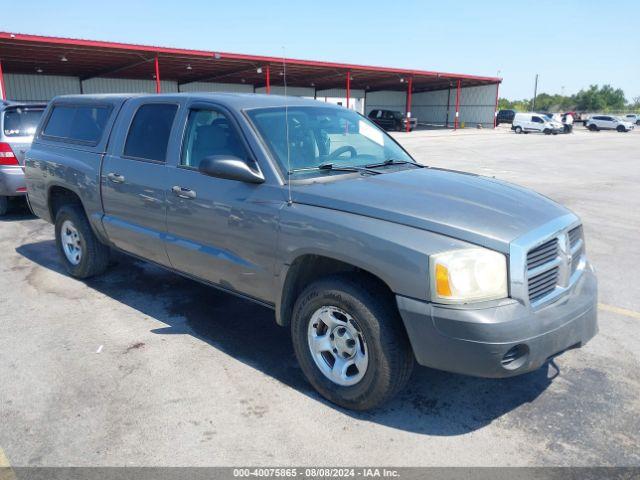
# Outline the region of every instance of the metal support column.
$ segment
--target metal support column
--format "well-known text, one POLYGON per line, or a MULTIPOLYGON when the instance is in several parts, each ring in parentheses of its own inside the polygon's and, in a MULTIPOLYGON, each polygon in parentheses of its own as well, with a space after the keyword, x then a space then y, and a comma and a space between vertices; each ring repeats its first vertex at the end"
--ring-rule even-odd
POLYGON ((412 115, 411 111, 412 105, 412 96, 413 78, 409 76, 407 84, 406 107, 406 132, 410 132, 410 120, 412 115))
POLYGON ((159 61, 157 53, 154 60, 155 71, 156 89, 156 93, 161 93, 161 83, 160 76, 159 61))
POLYGON ((265 70, 266 93, 266 94, 270 94, 271 89, 270 80, 270 65, 266 65, 265 70))
POLYGON ((6 100, 6 93, 4 77, 2 67, 2 62, 0 59, 0 99, 5 100, 6 100))
POLYGON ((461 81, 459 78, 457 81, 456 99, 455 114, 454 126, 454 130, 457 130, 459 125, 460 101, 461 85, 461 81))
POLYGON ((346 83, 346 106, 349 110, 350 106, 350 102, 351 76, 351 72, 347 70, 346 83))
POLYGON ((496 128, 497 120, 497 116, 499 97, 499 89, 500 83, 496 83, 496 96, 495 100, 494 117, 494 122, 493 127, 496 128))

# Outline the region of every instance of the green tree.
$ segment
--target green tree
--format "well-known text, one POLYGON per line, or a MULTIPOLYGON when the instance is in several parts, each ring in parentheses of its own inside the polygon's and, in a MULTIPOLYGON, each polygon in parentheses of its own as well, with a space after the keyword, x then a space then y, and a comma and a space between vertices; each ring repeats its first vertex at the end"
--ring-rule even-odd
POLYGON ((626 103, 625 95, 622 89, 615 89, 609 85, 605 85, 601 87, 597 85, 592 85, 586 90, 581 90, 575 95, 576 107, 579 111, 600 112, 619 111, 624 110, 626 103))

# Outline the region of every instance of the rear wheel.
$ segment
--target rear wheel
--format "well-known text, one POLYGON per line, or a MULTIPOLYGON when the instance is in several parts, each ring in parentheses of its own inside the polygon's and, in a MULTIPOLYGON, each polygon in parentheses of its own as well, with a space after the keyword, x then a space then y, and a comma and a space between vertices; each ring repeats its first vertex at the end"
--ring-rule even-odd
POLYGON ((589 130, 592 131, 598 131, 598 127, 594 124, 589 124, 588 127, 589 130))
POLYGON ((9 201, 8 197, 4 196, 0 196, 0 216, 2 216, 6 215, 9 209, 9 201))
POLYGON ((521 134, 523 131, 522 127, 518 126, 516 126, 514 130, 516 134, 521 134))
POLYGON ((110 248, 101 243, 95 235, 82 208, 77 205, 66 205, 61 207, 56 216, 55 227, 56 244, 61 258, 68 273, 75 278, 84 279, 103 273, 108 268, 110 248))
POLYGON ((296 301, 291 324, 292 339, 296 356, 303 372, 308 380, 321 395, 332 402, 349 409, 366 410, 377 407, 389 400, 408 382, 413 366, 414 358, 407 336, 392 299, 373 284, 365 283, 357 276, 337 275, 320 280, 307 287, 296 301))

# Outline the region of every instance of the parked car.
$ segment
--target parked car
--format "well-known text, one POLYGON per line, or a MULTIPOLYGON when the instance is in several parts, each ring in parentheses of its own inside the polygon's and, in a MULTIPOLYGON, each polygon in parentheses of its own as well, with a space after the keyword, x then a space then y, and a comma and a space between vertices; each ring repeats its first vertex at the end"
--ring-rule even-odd
POLYGON ((516 114, 515 110, 503 109, 504 110, 499 110, 496 116, 496 126, 503 124, 512 124, 516 114))
POLYGON ((56 243, 62 264, 71 276, 83 279, 106 271, 112 248, 274 309, 277 324, 290 328, 294 350, 304 375, 323 397, 343 407, 362 410, 378 406, 390 399, 408 382, 414 362, 434 368, 483 377, 507 377, 535 370, 556 354, 585 344, 597 332, 596 277, 586 256, 580 219, 566 208, 541 195, 492 178, 422 166, 378 126, 353 111, 315 101, 270 95, 193 93, 154 95, 92 95, 57 97, 49 104, 26 160, 27 196, 36 215, 55 224, 56 243))
POLYGON ((634 124, 615 116, 605 115, 594 115, 585 122, 585 127, 592 131, 607 130, 616 130, 619 132, 628 132, 634 129, 634 124))
POLYGON ((516 113, 511 129, 517 134, 535 132, 547 134, 557 134, 563 132, 564 128, 562 124, 553 120, 552 117, 544 114, 530 113, 516 113))
POLYGON ((21 103, 4 101, 0 101, 0 216, 5 215, 9 208, 11 198, 24 196, 26 191, 23 169, 25 152, 29 148, 37 126, 46 104, 21 103))
MULTIPOLYGON (((389 110, 375 109, 368 113, 369 119, 386 130, 404 131, 406 130, 407 120, 405 115, 400 112, 389 110)), ((417 118, 412 117, 409 121, 410 126, 409 130, 412 131, 416 128, 418 122, 417 118)))
POLYGON ((640 114, 627 114, 626 116, 625 114, 624 120, 633 124, 640 126, 640 114))

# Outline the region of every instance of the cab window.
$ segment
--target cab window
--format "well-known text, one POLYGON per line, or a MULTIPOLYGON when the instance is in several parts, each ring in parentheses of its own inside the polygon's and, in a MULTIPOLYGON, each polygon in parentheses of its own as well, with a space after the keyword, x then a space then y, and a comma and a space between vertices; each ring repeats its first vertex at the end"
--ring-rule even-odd
POLYGON ((165 162, 170 133, 177 110, 178 106, 175 104, 168 104, 155 103, 143 105, 137 110, 130 127, 127 137, 124 150, 124 156, 141 159, 161 162, 165 162))
POLYGON ((246 161, 248 157, 239 134, 223 113, 212 109, 192 109, 189 113, 180 164, 185 167, 198 168, 201 162, 205 157, 218 155, 227 156, 234 156, 246 161))
POLYGON ((532 121, 536 123, 544 123, 544 122, 540 117, 534 116, 533 118, 532 116, 532 121))

